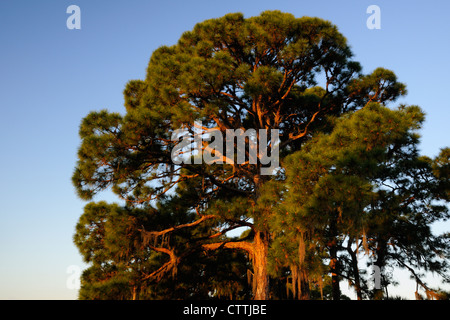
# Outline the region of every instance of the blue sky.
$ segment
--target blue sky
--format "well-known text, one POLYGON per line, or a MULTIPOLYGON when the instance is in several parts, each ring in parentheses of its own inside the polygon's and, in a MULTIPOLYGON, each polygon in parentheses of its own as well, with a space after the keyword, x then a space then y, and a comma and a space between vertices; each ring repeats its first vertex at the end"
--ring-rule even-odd
MULTIPOLYGON (((124 112, 122 91, 128 80, 144 78, 148 61, 152 52, 160 46, 174 44, 184 31, 192 29, 195 23, 231 12, 242 12, 248 17, 270 9, 277 9, 298 16, 315 16, 331 20, 347 38, 352 47, 356 60, 360 61, 366 74, 379 66, 394 70, 401 82, 407 83, 408 95, 398 102, 420 105, 428 115, 422 132, 422 154, 435 156, 441 147, 449 146, 450 129, 448 123, 450 116, 449 83, 450 65, 448 58, 450 47, 450 1, 383 1, 379 0, 307 1, 267 0, 189 1, 170 0, 160 1, 110 1, 60 0, 46 1, 2 0, 0 4, 0 203, 0 299, 75 299, 78 291, 67 288, 67 268, 72 265, 84 267, 81 258, 71 240, 76 223, 85 203, 77 198, 70 180, 76 159, 76 152, 79 144, 78 129, 81 120, 89 111, 106 108, 112 111, 124 112), (366 27, 367 7, 373 3, 381 8, 381 30, 370 30, 366 27), (72 3, 81 8, 81 30, 70 30, 65 26, 68 15, 65 10, 72 3)), ((400 287, 392 289, 392 293, 412 298, 416 285, 405 280, 400 287)), ((450 224, 437 225, 437 231, 450 231, 450 224)), ((95 199, 116 200, 109 195, 105 194, 95 199)))

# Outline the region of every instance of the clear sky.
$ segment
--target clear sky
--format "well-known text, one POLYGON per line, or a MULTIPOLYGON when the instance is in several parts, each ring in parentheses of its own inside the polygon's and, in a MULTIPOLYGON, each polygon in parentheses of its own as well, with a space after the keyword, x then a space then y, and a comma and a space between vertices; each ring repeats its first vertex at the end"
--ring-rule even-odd
MULTIPOLYGON (((85 267, 72 241, 75 225, 86 203, 77 198, 70 180, 75 163, 78 144, 78 127, 81 120, 89 111, 107 108, 112 111, 124 112, 122 90, 129 79, 143 79, 150 55, 158 46, 174 44, 183 32, 191 29, 198 22, 232 12, 242 12, 248 17, 256 15, 265 10, 276 9, 298 16, 315 16, 331 20, 347 38, 352 47, 356 60, 360 61, 366 74, 379 66, 393 70, 401 82, 407 83, 408 95, 399 102, 420 105, 428 115, 422 132, 422 154, 435 157, 441 147, 450 146, 449 54, 450 50, 450 1, 420 1, 344 0, 340 1, 236 0, 219 1, 211 0, 118 1, 56 0, 50 1, 0 0, 0 6, 0 207, 0 299, 76 299, 77 291, 67 287, 67 268, 72 265, 85 267), (81 8, 81 30, 70 30, 66 27, 67 7, 74 4, 81 8), (366 27, 367 7, 374 4, 381 8, 381 30, 370 30, 366 27)), ((413 298, 414 283, 401 280, 401 286, 391 289, 391 293, 413 298)), ((436 231, 450 231, 450 224, 437 225, 436 231)), ((115 199, 106 195, 94 199, 115 199)))

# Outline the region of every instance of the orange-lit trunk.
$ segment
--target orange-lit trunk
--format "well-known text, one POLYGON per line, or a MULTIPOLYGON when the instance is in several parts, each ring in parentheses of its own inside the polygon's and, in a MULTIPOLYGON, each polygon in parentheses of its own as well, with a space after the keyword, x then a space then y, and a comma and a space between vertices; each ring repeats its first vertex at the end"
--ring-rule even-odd
POLYGON ((253 295, 255 300, 269 300, 269 280, 267 268, 267 262, 269 242, 269 236, 267 232, 257 232, 254 239, 253 248, 253 258, 252 256, 253 264, 253 295))

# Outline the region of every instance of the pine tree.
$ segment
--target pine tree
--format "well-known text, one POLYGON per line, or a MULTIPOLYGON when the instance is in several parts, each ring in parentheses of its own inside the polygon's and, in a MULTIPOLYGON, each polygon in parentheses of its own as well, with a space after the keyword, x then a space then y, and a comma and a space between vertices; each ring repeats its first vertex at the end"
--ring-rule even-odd
MULTIPOLYGON (((383 270, 389 261, 409 271, 430 296, 434 291, 421 281, 417 270, 434 271, 447 280, 448 264, 448 235, 436 236, 431 233, 430 225, 436 221, 448 219, 450 214, 442 201, 448 201, 444 180, 435 173, 445 171, 445 162, 442 155, 435 160, 419 156, 417 148, 419 137, 416 131, 424 120, 424 113, 416 106, 402 106, 397 110, 392 110, 375 103, 369 103, 365 108, 337 119, 335 126, 330 134, 319 134, 306 144, 301 151, 294 153, 286 159, 285 199, 280 206, 281 211, 277 219, 284 219, 273 224, 279 231, 278 242, 288 243, 292 248, 285 257, 296 263, 304 261, 306 247, 314 257, 325 256, 329 262, 327 272, 331 273, 333 299, 340 299, 339 281, 344 277, 353 283, 359 299, 369 295, 361 277, 358 265, 358 249, 371 255, 374 259, 373 264, 383 270), (297 239, 296 244, 291 243, 292 239, 297 239), (297 232, 300 236, 285 231, 297 232)), ((304 268, 306 274, 315 272, 310 261, 304 268)), ((382 289, 375 289, 373 297, 382 298, 382 289)), ((387 285, 385 274, 381 274, 383 286, 387 285)), ((318 270, 323 270, 323 265, 318 264, 318 270)))
MULTIPOLYGON (((406 92, 392 71, 380 68, 368 75, 363 75, 359 64, 352 60, 352 53, 344 37, 333 24, 320 18, 298 17, 277 11, 267 11, 256 17, 246 18, 238 12, 202 22, 183 34, 176 45, 160 47, 151 55, 145 80, 130 80, 124 91, 126 113, 122 115, 104 110, 91 112, 82 121, 79 133, 82 141, 78 153, 79 157, 72 180, 81 199, 90 200, 100 191, 110 188, 119 197, 127 201, 129 207, 147 211, 147 216, 162 216, 146 227, 134 226, 132 232, 140 235, 141 244, 160 258, 160 268, 147 274, 147 280, 169 276, 191 255, 225 249, 238 250, 249 258, 253 299, 266 299, 270 298, 269 277, 269 255, 279 229, 270 225, 280 217, 276 207, 283 196, 277 186, 284 173, 263 176, 264 162, 260 153, 255 161, 238 162, 217 151, 216 157, 227 160, 224 164, 206 162, 193 152, 191 161, 174 164, 171 154, 178 142, 172 135, 182 128, 193 134, 213 129, 225 136, 226 130, 267 130, 279 129, 280 143, 276 147, 273 135, 266 142, 268 153, 278 150, 281 159, 301 149, 310 138, 321 132, 330 133, 341 115, 360 109, 374 102, 387 104, 406 92), (171 214, 165 215, 154 206, 178 186, 182 192, 185 210, 178 211, 171 205, 171 214), (252 229, 243 237, 233 239, 226 237, 226 233, 240 227, 252 229), (187 235, 174 242, 183 232, 187 235)), ((317 219, 330 222, 325 237, 317 240, 305 228, 296 236, 305 246, 320 247, 327 246, 335 268, 332 279, 335 283, 339 278, 338 250, 342 242, 339 238, 342 225, 341 216, 344 211, 348 230, 355 228, 357 235, 363 223, 355 213, 358 205, 346 203, 342 208, 344 194, 337 188, 343 184, 351 186, 350 195, 355 200, 366 196, 367 183, 356 175, 349 177, 342 173, 318 182, 320 191, 314 201, 318 211, 317 219), (330 192, 341 197, 331 204, 330 192)), ((307 270, 304 263, 288 264, 293 282, 299 283, 293 291, 295 296, 304 286, 305 275, 317 273, 322 264, 302 253, 304 260, 318 267, 307 270)), ((318 166, 312 175, 321 174, 325 168, 318 166)), ((338 138, 330 148, 342 148, 338 138)), ((207 145, 197 144, 201 152, 206 151, 207 145)), ((246 148, 246 160, 250 159, 250 148, 246 148)), ((333 150, 324 150, 324 156, 328 155, 333 150)))

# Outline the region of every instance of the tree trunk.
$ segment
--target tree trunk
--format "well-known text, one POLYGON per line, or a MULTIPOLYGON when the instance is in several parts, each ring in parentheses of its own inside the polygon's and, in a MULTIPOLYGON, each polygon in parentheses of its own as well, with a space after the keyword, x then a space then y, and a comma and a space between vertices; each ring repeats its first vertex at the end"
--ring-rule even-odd
MULTIPOLYGON (((358 266, 358 261, 356 252, 356 248, 354 252, 351 247, 352 241, 353 240, 349 238, 347 246, 347 250, 349 254, 351 257, 351 263, 352 269, 354 276, 354 283, 357 295, 357 300, 362 300, 362 293, 360 276, 358 266)), ((358 246, 357 240, 356 242, 355 240, 356 246, 358 246)))
POLYGON ((337 253, 337 246, 333 244, 330 248, 330 270, 332 278, 332 299, 335 300, 340 300, 341 290, 340 292, 339 279, 339 271, 337 253))
POLYGON ((337 222, 335 218, 330 221, 330 236, 331 238, 329 243, 330 261, 330 270, 332 278, 332 300, 340 300, 341 293, 339 285, 340 280, 339 277, 339 272, 338 251, 337 228, 337 222))
POLYGON ((269 279, 268 275, 267 264, 269 241, 269 234, 266 232, 257 231, 255 236, 253 246, 253 258, 252 256, 253 264, 253 295, 255 300, 269 300, 269 279))
POLYGON ((136 292, 136 287, 134 284, 132 292, 132 300, 136 300, 136 295, 137 297, 136 292))
POLYGON ((299 278, 297 282, 298 286, 298 299, 301 300, 309 300, 310 298, 310 293, 308 277, 306 272, 304 269, 300 269, 299 272, 299 278))
POLYGON ((253 242, 241 241, 243 242, 229 242, 206 244, 202 245, 203 250, 216 250, 220 248, 227 249, 238 249, 246 251, 249 255, 251 257, 253 269, 252 281, 253 297, 254 300, 269 300, 269 282, 267 265, 269 242, 269 233, 267 232, 257 231, 253 242))
POLYGON ((354 274, 355 287, 357 295, 357 300, 362 300, 362 293, 360 277, 358 268, 357 264, 357 260, 353 260, 352 262, 354 274))

